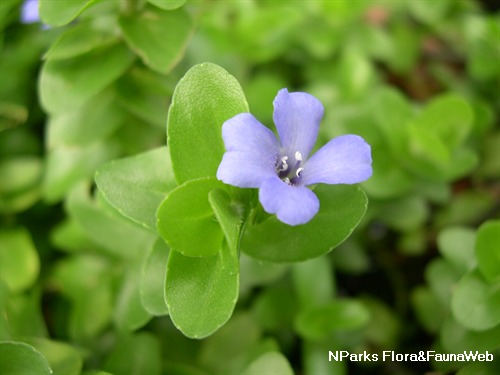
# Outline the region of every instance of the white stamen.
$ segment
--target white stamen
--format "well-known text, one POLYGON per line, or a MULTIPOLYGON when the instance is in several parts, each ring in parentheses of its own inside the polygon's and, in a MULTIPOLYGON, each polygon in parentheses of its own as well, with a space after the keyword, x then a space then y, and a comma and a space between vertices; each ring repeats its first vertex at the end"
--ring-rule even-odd
POLYGON ((296 176, 299 177, 300 177, 300 173, 305 169, 303 168, 298 168, 296 172, 296 176))
POLYGON ((300 152, 298 151, 296 151, 295 155, 295 159, 298 161, 302 161, 302 156, 300 152))
POLYGON ((288 156, 283 156, 281 159, 281 164, 279 168, 276 170, 279 172, 286 171, 288 169, 288 165, 286 161, 288 160, 288 156))
POLYGON ((284 182, 289 185, 291 184, 290 181, 291 180, 287 177, 283 179, 284 182))

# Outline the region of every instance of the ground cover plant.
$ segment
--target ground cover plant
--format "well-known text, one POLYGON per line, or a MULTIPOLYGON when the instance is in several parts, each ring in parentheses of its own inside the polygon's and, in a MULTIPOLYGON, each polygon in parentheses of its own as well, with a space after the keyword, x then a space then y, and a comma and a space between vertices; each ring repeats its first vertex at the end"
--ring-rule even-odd
POLYGON ((261 0, 3 0, 0 4, 0 374, 107 375, 175 375, 500 374, 500 16, 493 3, 470 0, 337 0, 283 1, 261 0))

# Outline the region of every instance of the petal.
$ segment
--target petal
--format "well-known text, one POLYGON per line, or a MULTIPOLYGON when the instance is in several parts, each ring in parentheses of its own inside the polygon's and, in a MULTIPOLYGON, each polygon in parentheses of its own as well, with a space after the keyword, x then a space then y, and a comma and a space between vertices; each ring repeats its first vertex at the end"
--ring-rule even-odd
POLYGON ((257 153, 273 153, 273 155, 279 154, 279 143, 273 132, 258 121, 254 116, 249 113, 241 113, 224 122, 222 129, 222 136, 225 144, 226 150, 231 151, 237 150, 242 151, 254 151, 257 153))
POLYGON ((266 180, 271 177, 276 176, 274 165, 276 158, 268 159, 257 157, 259 158, 253 158, 249 156, 250 153, 246 151, 229 151, 225 153, 217 171, 217 178, 227 184, 244 188, 258 188, 266 180))
POLYGON ((274 111, 273 118, 279 134, 282 146, 286 154, 290 156, 295 154, 298 150, 301 154, 304 161, 307 158, 315 143, 318 135, 319 125, 323 116, 324 109, 320 101, 313 96, 309 94, 301 92, 288 93, 287 89, 282 89, 278 93, 274 101, 274 111))
POLYGON ((307 223, 315 216, 319 209, 319 201, 315 194, 309 189, 303 186, 293 186, 285 183, 276 176, 274 176, 264 181, 259 190, 259 199, 265 211, 272 214, 276 214, 278 219, 286 224, 294 226, 307 223))
POLYGON ((252 188, 260 186, 264 180, 276 175, 275 167, 276 159, 279 153, 279 144, 274 134, 267 128, 259 122, 250 113, 242 113, 230 119, 224 123, 222 130, 222 135, 227 151, 224 155, 217 172, 217 178, 228 184, 235 186, 252 188))
POLYGON ((301 174, 301 184, 308 185, 317 183, 338 184, 352 184, 364 181, 372 175, 371 159, 371 147, 360 136, 354 135, 345 135, 334 138, 315 153, 304 165, 304 169, 301 174))

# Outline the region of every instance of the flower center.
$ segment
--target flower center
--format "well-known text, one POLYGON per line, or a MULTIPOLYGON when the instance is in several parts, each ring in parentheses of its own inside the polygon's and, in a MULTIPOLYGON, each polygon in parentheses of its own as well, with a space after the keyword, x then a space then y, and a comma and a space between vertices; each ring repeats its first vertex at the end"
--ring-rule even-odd
POLYGON ((277 174, 282 181, 290 185, 297 185, 300 180, 300 176, 304 168, 301 167, 302 161, 302 156, 300 152, 296 150, 293 160, 286 155, 277 158, 276 165, 275 169, 277 174))

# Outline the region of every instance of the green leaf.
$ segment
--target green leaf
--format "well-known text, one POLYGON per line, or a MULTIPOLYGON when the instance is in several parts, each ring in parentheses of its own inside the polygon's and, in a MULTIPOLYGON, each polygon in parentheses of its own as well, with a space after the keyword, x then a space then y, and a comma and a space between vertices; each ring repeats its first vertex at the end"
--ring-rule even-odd
POLYGON ((209 63, 204 63, 195 66, 189 70, 176 87, 168 115, 167 131, 169 148, 175 175, 179 184, 195 178, 214 176, 225 151, 221 133, 222 124, 227 120, 237 114, 249 111, 243 91, 236 79, 219 66, 209 63))
POLYGON ((92 200, 89 196, 85 186, 80 186, 68 195, 67 200, 67 206, 70 216, 74 217, 79 224, 88 236, 110 254, 123 259, 132 259, 143 253, 145 248, 149 248, 156 238, 156 234, 131 222, 117 213, 111 208, 104 205, 99 201, 92 200))
POLYGON ((167 269, 166 296, 169 313, 174 325, 188 337, 199 339, 209 336, 223 325, 231 316, 238 297, 238 274, 231 273, 230 266, 224 264, 224 258, 220 255, 201 258, 186 257, 177 252, 171 252, 167 269))
POLYGON ((182 6, 186 3, 187 0, 148 0, 148 2, 158 7, 159 8, 166 10, 171 10, 176 9, 182 6))
POLYGON ((114 298, 110 274, 109 265, 102 257, 86 254, 66 258, 54 267, 52 283, 61 293, 68 297, 71 302, 71 308, 69 318, 64 312, 64 319, 69 319, 68 333, 73 340, 82 341, 95 337, 111 321, 114 298))
MULTIPOLYGON (((239 241, 242 222, 242 218, 243 208, 237 204, 233 204, 229 195, 223 189, 216 189, 209 192, 208 196, 209 202, 225 236, 225 239, 232 254, 237 254, 239 247, 239 241)), ((234 272, 237 272, 238 268, 238 257, 232 257, 235 261, 233 268, 234 272)))
POLYGON ((471 331, 466 329, 454 320, 452 316, 448 316, 446 320, 442 325, 440 333, 440 340, 446 350, 452 353, 460 353, 464 351, 480 351, 478 352, 492 351, 500 348, 500 340, 497 339, 500 337, 500 325, 485 331, 471 331))
POLYGON ((127 70, 133 61, 133 56, 123 44, 117 43, 113 45, 95 49, 86 54, 69 59, 61 60, 49 60, 44 64, 40 77, 40 100, 45 110, 50 113, 66 112, 82 105, 113 82, 127 70))
POLYGON ((99 189, 107 201, 123 215, 136 222, 150 229, 156 229, 156 211, 168 192, 173 189, 176 185, 172 170, 169 153, 166 147, 163 147, 134 156, 113 161, 99 168, 95 175, 95 180, 99 189))
POLYGON ((412 292, 411 299, 415 314, 419 322, 428 333, 435 333, 440 329, 445 317, 449 314, 448 312, 437 295, 427 287, 417 287, 412 292))
POLYGON ((31 338, 26 340, 28 344, 33 345, 35 349, 39 351, 45 356, 49 363, 54 375, 80 375, 82 367, 82 357, 78 350, 68 344, 47 339, 39 338, 31 338))
POLYGON ((152 8, 147 8, 145 11, 138 15, 130 17, 124 16, 119 19, 119 23, 125 39, 131 48, 140 56, 144 63, 157 72, 165 74, 169 73, 173 68, 181 59, 189 39, 192 32, 192 22, 189 16, 184 10, 168 11, 152 8))
POLYGON ((165 285, 167 265, 169 253, 169 249, 162 239, 158 239, 152 247, 144 263, 140 282, 141 298, 142 304, 149 313, 156 316, 160 316, 168 314, 168 310, 165 297, 165 285))
POLYGON ((46 358, 41 353, 31 346, 22 342, 8 341, 2 341, 0 344, 0 374, 5 375, 36 374, 37 375, 51 375, 52 371, 46 358))
POLYGON ((321 339, 326 337, 334 330, 351 330, 360 328, 364 326, 369 322, 370 316, 369 310, 361 302, 354 300, 339 300, 320 306, 309 307, 297 315, 295 322, 295 328, 298 333, 305 338, 312 339, 321 339))
POLYGON ((240 374, 245 365, 248 363, 248 357, 259 341, 262 334, 259 326, 252 315, 248 313, 235 314, 227 324, 214 334, 203 341, 203 345, 200 350, 198 355, 200 367, 208 370, 213 374, 240 374), (225 360, 221 361, 221 354, 224 353, 225 360), (244 335, 240 334, 245 331, 244 335))
POLYGON ((0 274, 1 278, 12 292, 20 292, 32 286, 35 282, 38 276, 40 267, 40 262, 37 251, 34 245, 29 232, 22 227, 13 229, 4 229, 0 231, 1 246, 0 249, 0 274))
POLYGON ((456 287, 454 291, 451 303, 451 308, 455 319, 467 329, 475 331, 483 331, 494 327, 500 323, 500 282, 489 284, 485 281, 481 274, 478 270, 474 270, 463 276, 456 287))
POLYGON ((89 22, 82 22, 69 29, 59 36, 59 37, 52 45, 44 56, 44 59, 49 60, 55 60, 71 58, 80 55, 90 52, 95 49, 110 43, 114 38, 111 33, 105 33, 100 29, 96 28, 95 25, 89 22))
POLYGON ((243 375, 253 375, 272 374, 289 375, 293 375, 294 372, 290 364, 287 359, 283 354, 276 352, 269 352, 262 355, 250 363, 248 367, 243 371, 243 375))
POLYGON ((126 121, 126 115, 122 108, 116 104, 116 94, 110 89, 101 92, 82 105, 73 110, 54 114, 49 118, 48 131, 48 142, 49 148, 74 145, 81 146, 85 146, 102 139, 113 133, 116 129, 126 121))
POLYGON ((481 225, 478 230, 475 246, 475 252, 478 262, 479 269, 485 279, 491 283, 500 282, 500 220, 490 220, 481 225))
POLYGON ((39 11, 40 17, 43 22, 52 26, 62 26, 68 24, 78 16, 82 12, 97 0, 39 0, 39 11))
POLYGON ((357 185, 318 185, 314 191, 318 196, 320 203, 320 209, 317 215, 308 223, 304 225, 293 227, 280 222, 273 216, 261 223, 247 228, 242 240, 241 250, 254 258, 276 262, 295 262, 307 260, 327 253, 346 239, 358 224, 366 211, 368 201, 363 191, 357 185))
POLYGON ((297 299, 302 307, 311 306, 319 306, 327 303, 333 298, 335 285, 332 275, 332 268, 329 259, 325 255, 308 261, 295 264, 292 265, 292 278, 296 292, 297 299))
POLYGON ((424 109, 415 122, 416 126, 438 135, 442 141, 450 151, 454 150, 464 142, 472 129, 473 113, 471 106, 461 97, 455 94, 446 94, 438 97, 432 100, 424 109))
POLYGON ((169 76, 162 75, 140 65, 134 65, 126 74, 116 81, 114 85, 118 101, 122 108, 139 119, 163 131, 164 133, 166 118, 165 114, 168 112, 169 102, 164 98, 172 96, 175 83, 173 75, 169 76))
POLYGON ((10 158, 3 158, 0 162, 0 212, 6 213, 10 213, 22 211, 28 208, 36 202, 40 196, 40 181, 42 177, 43 169, 42 161, 39 157, 25 156, 19 156, 10 158))
POLYGON ((157 338, 150 333, 146 332, 141 332, 134 335, 122 337, 118 342, 113 350, 105 362, 104 369, 115 375, 161 375, 161 348, 157 338))
POLYGON ((441 254, 460 271, 464 273, 470 270, 476 266, 476 262, 474 254, 474 244, 476 237, 474 230, 466 227, 454 226, 445 229, 440 232, 437 239, 438 248, 441 254))
POLYGON ((136 261, 131 263, 125 271, 123 277, 120 281, 120 288, 118 291, 117 298, 115 302, 113 319, 119 331, 134 331, 142 327, 151 319, 151 315, 142 305, 140 290, 141 273, 142 269, 142 262, 136 261))
POLYGON ((46 168, 42 185, 42 192, 45 200, 52 203, 61 199, 75 186, 85 178, 89 178, 94 174, 97 167, 103 163, 113 158, 118 152, 116 145, 110 142, 99 141, 81 147, 69 146, 60 146, 50 151, 46 157, 46 168))
POLYGON ((185 183, 172 190, 158 208, 157 216, 158 220, 157 224, 158 232, 169 245, 171 249, 187 256, 204 257, 215 255, 220 251, 224 235, 215 217, 208 198, 209 192, 215 189, 223 189, 225 185, 221 182, 214 178, 200 178, 185 183))

